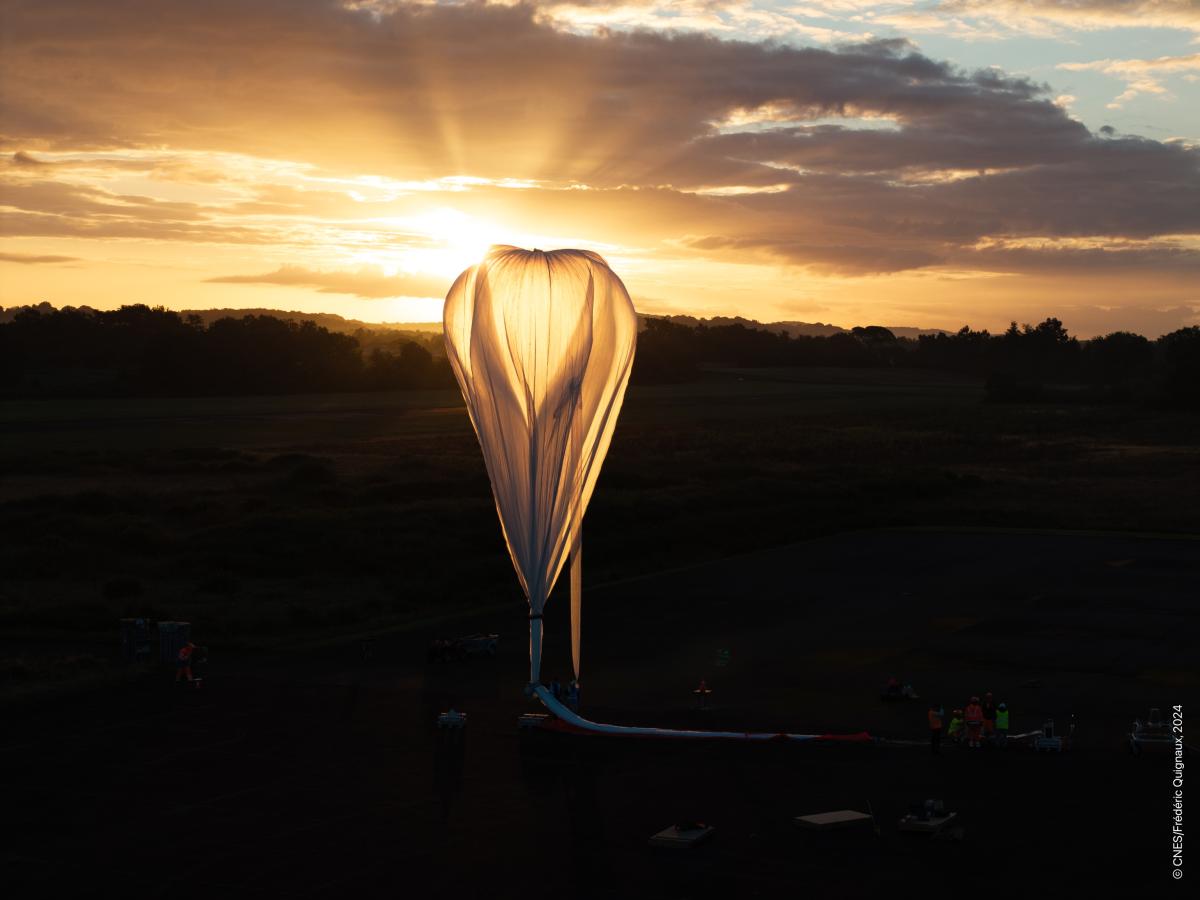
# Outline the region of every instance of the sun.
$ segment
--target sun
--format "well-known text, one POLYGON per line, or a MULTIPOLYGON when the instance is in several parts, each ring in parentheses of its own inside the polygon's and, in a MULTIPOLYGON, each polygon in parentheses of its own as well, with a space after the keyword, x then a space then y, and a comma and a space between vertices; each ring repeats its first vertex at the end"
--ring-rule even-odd
POLYGON ((421 268, 453 276, 463 269, 480 261, 493 244, 513 242, 514 236, 501 226, 469 215, 450 207, 440 207, 408 219, 414 230, 429 237, 435 246, 413 252, 420 256, 421 268))
POLYGON ((374 247, 364 250, 358 249, 347 256, 357 264, 377 268, 387 277, 408 274, 436 275, 451 280, 467 268, 481 262, 492 245, 503 245, 548 249, 571 246, 591 246, 602 250, 612 248, 582 239, 526 232, 490 219, 481 218, 449 206, 436 206, 405 215, 372 220, 373 226, 403 235, 403 247, 374 247))

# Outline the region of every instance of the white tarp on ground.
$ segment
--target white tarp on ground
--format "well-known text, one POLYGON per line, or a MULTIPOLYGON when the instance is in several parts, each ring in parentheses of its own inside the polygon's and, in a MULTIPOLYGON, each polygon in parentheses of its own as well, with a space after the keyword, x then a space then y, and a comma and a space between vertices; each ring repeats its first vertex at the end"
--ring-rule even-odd
POLYGON ((580 550, 582 520, 612 436, 632 367, 637 331, 636 313, 623 284, 598 254, 581 250, 527 251, 511 247, 493 247, 481 263, 462 272, 449 291, 444 308, 444 334, 448 354, 482 448, 507 546, 530 607, 530 682, 539 683, 543 608, 568 556, 572 556, 572 654, 577 679, 580 668, 581 587, 580 550))

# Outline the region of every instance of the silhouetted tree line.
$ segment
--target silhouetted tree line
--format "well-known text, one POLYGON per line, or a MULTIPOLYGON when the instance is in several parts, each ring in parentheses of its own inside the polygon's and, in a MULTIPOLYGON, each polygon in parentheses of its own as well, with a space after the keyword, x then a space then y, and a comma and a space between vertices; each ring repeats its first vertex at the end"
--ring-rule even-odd
POLYGON ((691 380, 705 367, 743 367, 821 366, 836 367, 905 367, 960 372, 985 379, 989 398, 999 401, 1075 397, 1094 400, 1155 399, 1183 405, 1200 406, 1200 327, 1183 328, 1153 341, 1127 331, 1083 341, 1069 335, 1062 322, 1051 317, 1037 325, 1012 325, 1001 335, 964 328, 955 333, 927 334, 914 339, 898 338, 889 330, 875 325, 829 336, 794 336, 740 325, 694 326, 649 317, 639 340, 633 376, 636 382, 655 383, 691 380))
MULTIPOLYGON (((112 310, 27 308, 0 326, 0 391, 10 396, 65 395, 208 395, 443 388, 455 385, 449 364, 432 338, 424 344, 405 337, 336 333, 310 322, 295 322, 264 315, 222 318, 205 327, 198 317, 135 304, 112 310)), ((1035 326, 1013 324, 1001 335, 971 329, 899 339, 888 329, 873 325, 827 336, 797 336, 741 325, 691 325, 648 317, 638 341, 633 377, 636 384, 690 381, 711 367, 905 367, 960 372, 986 380, 989 398, 1000 401, 1074 397, 1090 399, 1150 399, 1200 407, 1200 327, 1184 328, 1153 341, 1125 331, 1082 342, 1068 334, 1061 321, 1051 318, 1035 326)))
POLYGON ((205 328, 199 318, 139 304, 112 311, 24 309, 0 328, 0 390, 9 395, 210 395, 411 389, 445 387, 455 383, 447 361, 416 342, 399 340, 364 353, 356 337, 332 332, 311 322, 292 322, 265 315, 218 319, 205 328))

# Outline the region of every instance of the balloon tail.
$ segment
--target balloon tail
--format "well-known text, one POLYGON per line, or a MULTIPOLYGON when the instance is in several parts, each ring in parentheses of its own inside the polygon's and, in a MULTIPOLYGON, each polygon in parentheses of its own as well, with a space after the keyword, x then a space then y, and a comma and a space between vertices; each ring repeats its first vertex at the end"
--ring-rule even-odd
POLYGON ((581 671, 581 641, 582 587, 582 541, 581 530, 571 554, 570 582, 571 590, 571 639, 573 668, 576 682, 580 681, 581 671))
POLYGON ((540 672, 542 641, 542 618, 539 614, 530 618, 530 683, 535 685, 540 683, 540 672))

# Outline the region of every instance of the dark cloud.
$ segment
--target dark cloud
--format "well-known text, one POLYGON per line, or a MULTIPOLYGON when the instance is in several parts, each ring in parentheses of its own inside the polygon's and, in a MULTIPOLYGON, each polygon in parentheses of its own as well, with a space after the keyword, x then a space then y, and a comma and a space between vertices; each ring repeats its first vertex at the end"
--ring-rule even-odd
MULTIPOLYGON (((973 248, 982 238, 1152 238, 1200 233, 1200 154, 1187 146, 1116 135, 1096 136, 1052 102, 1046 86, 994 70, 968 72, 918 53, 903 39, 819 49, 645 31, 578 34, 557 30, 528 6, 379 4, 368 11, 325 0, 113 0, 109 2, 8 0, 4 5, 8 32, 0 75, 6 86, 5 142, 33 150, 165 146, 238 152, 318 164, 330 170, 414 179, 463 175, 537 180, 543 187, 522 192, 519 203, 556 223, 625 219, 629 233, 718 258, 779 260, 835 273, 877 273, 983 259, 973 248), (715 198, 704 193, 766 188, 776 191, 715 198)), ((218 222, 212 209, 98 192, 58 182, 30 181, 4 189, 12 226, 24 234, 69 234, 265 241, 270 232, 218 222)), ((345 201, 267 188, 233 213, 279 215, 345 201)), ((1094 265, 1142 264, 1151 257, 1100 251, 1094 265)), ((1008 266, 1037 268, 1042 250, 1007 254, 1008 266)), ((41 172, 27 149, 11 158, 15 169, 41 172)), ((1155 248, 1163 266, 1179 266, 1175 249, 1155 248)))
POLYGON ((52 264, 78 261, 77 257, 57 255, 31 254, 0 252, 0 262, 23 264, 52 264))
POLYGON ((1061 235, 1110 235, 1140 237, 1200 232, 1200 153, 1179 145, 1132 138, 1089 141, 1072 160, 1029 167, 984 178, 964 180, 949 185, 946 194, 958 207, 985 210, 996 220, 990 233, 1061 235))
MULTIPOLYGON (((1200 279, 1200 251, 1171 245, 1131 246, 1116 245, 1102 248, 1049 246, 1012 247, 1000 246, 957 251, 949 262, 969 268, 1003 272, 1070 274, 1089 277, 1109 273, 1116 273, 1136 277, 1149 274, 1200 279)), ((1200 296, 1200 290, 1191 292, 1200 296)))
POLYGON ((770 235, 750 235, 733 237, 717 236, 690 239, 684 242, 694 249, 705 251, 718 250, 735 255, 744 255, 746 251, 764 251, 789 261, 802 261, 820 274, 880 274, 927 267, 944 261, 944 256, 922 247, 886 246, 879 243, 822 242, 818 240, 770 235))
POLYGON ((141 221, 170 220, 194 220, 203 217, 203 210, 198 204, 164 201, 142 196, 115 194, 100 190, 60 181, 31 181, 3 184, 0 199, 4 205, 18 209, 50 214, 103 218, 135 219, 141 221))
POLYGON ((546 178, 600 184, 643 184, 646 173, 665 167, 734 112, 772 106, 789 119, 864 113, 926 123, 959 117, 994 132, 1041 89, 1033 83, 992 73, 968 74, 914 52, 904 40, 879 41, 827 50, 715 39, 701 34, 617 33, 570 35, 538 22, 531 7, 394 5, 375 15, 322 0, 210 0, 202 5, 182 0, 112 0, 100 6, 79 0, 50 3, 13 1, 4 66, 9 136, 74 146, 111 144, 114 123, 121 123, 121 140, 265 153, 388 173, 546 178))
POLYGON ((70 237, 103 239, 112 238, 195 242, 199 243, 274 244, 283 239, 283 235, 260 228, 253 228, 231 225, 192 224, 166 220, 143 220, 131 217, 115 218, 47 214, 34 212, 0 210, 0 232, 9 237, 70 237))
POLYGON ((366 298, 406 297, 442 297, 448 288, 447 280, 417 275, 404 275, 388 276, 377 270, 343 271, 318 271, 295 266, 283 266, 275 271, 256 275, 223 276, 206 280, 215 283, 268 284, 313 288, 322 293, 348 294, 366 298))
POLYGON ((1000 102, 993 96, 990 109, 953 108, 908 119, 896 129, 856 128, 833 124, 787 126, 764 131, 723 134, 697 141, 696 150, 710 160, 730 159, 825 172, 883 173, 924 172, 952 169, 977 171, 1072 161, 1093 142, 1085 126, 1068 118, 1049 101, 1009 96, 1000 102))
POLYGON ((278 230, 261 225, 251 227, 234 221, 219 221, 223 208, 192 203, 160 200, 143 196, 118 194, 70 182, 37 180, 1 183, 0 186, 0 218, 0 232, 11 237, 85 237, 241 243, 272 243, 282 238, 278 230))
MULTIPOLYGON (((74 174, 80 171, 124 171, 149 175, 186 177, 194 181, 218 181, 225 177, 222 173, 200 168, 187 159, 182 159, 168 151, 144 152, 132 157, 110 156, 96 156, 83 154, 47 159, 24 150, 16 150, 9 158, 6 165, 0 167, 18 171, 18 175, 29 177, 35 175, 45 178, 51 178, 74 174)), ((0 137, 0 146, 12 142, 0 137)))

